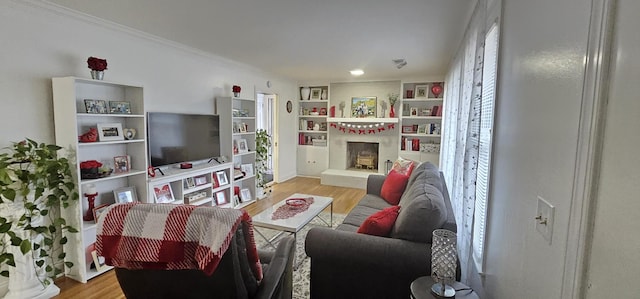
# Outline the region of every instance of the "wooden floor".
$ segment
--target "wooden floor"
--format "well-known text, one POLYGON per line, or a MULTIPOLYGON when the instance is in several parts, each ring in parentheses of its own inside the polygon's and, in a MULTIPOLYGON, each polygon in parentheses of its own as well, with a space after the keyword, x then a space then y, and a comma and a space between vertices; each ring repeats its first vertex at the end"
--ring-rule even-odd
MULTIPOLYGON (((255 215, 271 205, 284 199, 294 193, 302 193, 315 195, 332 197, 334 200, 333 209, 334 213, 344 214, 348 213, 365 194, 365 190, 358 189, 320 185, 320 179, 311 178, 297 177, 285 182, 277 184, 273 186, 271 196, 248 206, 244 209, 251 215, 255 215)), ((59 278, 55 283, 61 290, 60 295, 53 298, 75 298, 79 299, 100 298, 125 298, 123 295, 113 271, 110 271, 92 279, 88 283, 83 284, 67 278, 59 278)))

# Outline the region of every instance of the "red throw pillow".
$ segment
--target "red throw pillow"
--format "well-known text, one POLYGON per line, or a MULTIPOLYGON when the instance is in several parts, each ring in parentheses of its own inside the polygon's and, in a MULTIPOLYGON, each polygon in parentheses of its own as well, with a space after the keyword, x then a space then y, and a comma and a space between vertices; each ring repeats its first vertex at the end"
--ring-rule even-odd
POLYGON ((384 200, 390 204, 394 205, 398 204, 403 193, 406 187, 407 183, 409 179, 409 175, 404 175, 393 170, 389 172, 389 173, 384 181, 381 191, 381 196, 384 200))
POLYGON ((359 228, 357 232, 365 234, 385 237, 389 235, 399 213, 400 206, 393 206, 384 209, 369 216, 362 224, 359 228))

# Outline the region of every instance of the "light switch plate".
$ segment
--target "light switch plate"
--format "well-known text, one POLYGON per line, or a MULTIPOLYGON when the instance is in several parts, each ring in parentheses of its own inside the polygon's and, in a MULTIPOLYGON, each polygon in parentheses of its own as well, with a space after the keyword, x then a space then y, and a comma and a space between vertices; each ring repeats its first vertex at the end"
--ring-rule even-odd
POLYGON ((554 206, 544 199, 542 197, 538 196, 536 217, 535 221, 536 225, 536 229, 551 245, 553 228, 554 218, 554 206))

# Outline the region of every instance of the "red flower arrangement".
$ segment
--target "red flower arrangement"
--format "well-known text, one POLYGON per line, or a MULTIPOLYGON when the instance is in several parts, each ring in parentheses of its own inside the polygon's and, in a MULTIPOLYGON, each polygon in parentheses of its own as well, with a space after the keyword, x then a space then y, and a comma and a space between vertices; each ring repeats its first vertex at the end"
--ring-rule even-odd
POLYGON ((102 59, 95 57, 89 57, 87 61, 88 64, 88 68, 95 71, 103 71, 107 69, 107 63, 106 59, 102 59))
POLYGON ((89 161, 84 161, 80 163, 80 168, 83 169, 89 169, 98 168, 102 166, 103 164, 96 160, 87 160, 89 161))
POLYGON ((237 85, 234 85, 232 89, 233 92, 236 93, 240 93, 241 91, 241 87, 237 85))

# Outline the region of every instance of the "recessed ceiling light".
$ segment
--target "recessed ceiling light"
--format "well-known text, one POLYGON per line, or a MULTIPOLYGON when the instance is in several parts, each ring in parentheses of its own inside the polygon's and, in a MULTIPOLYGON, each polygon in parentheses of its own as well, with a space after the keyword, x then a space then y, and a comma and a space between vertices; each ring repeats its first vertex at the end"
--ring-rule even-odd
POLYGON ((355 76, 359 76, 364 74, 364 71, 360 69, 350 70, 351 75, 355 76))

